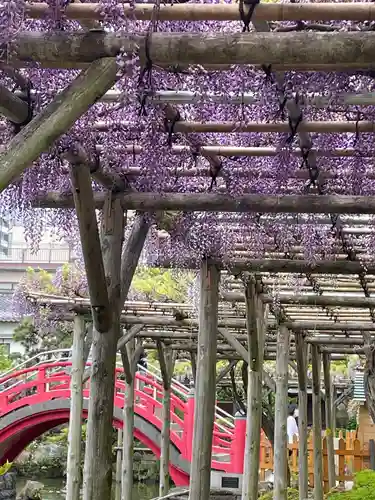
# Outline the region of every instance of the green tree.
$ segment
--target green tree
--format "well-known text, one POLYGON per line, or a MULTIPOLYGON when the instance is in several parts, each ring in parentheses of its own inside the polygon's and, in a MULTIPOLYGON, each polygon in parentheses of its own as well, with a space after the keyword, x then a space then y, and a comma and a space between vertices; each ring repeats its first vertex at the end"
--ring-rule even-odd
POLYGON ((194 277, 193 273, 170 270, 166 270, 157 268, 139 267, 136 272, 133 279, 131 289, 131 295, 135 295, 147 300, 181 302, 185 302, 187 298, 188 288, 193 281, 194 277))
POLYGON ((10 369, 12 365, 12 361, 10 357, 8 355, 5 349, 5 346, 1 345, 0 346, 0 373, 4 372, 10 369))

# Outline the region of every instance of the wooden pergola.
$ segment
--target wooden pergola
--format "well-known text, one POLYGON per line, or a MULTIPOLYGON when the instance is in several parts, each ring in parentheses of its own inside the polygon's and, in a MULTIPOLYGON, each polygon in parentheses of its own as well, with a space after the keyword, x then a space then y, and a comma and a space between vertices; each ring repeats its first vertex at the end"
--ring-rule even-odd
MULTIPOLYGON (((348 119, 342 110, 349 106, 374 106, 374 93, 337 93, 333 96, 312 93, 301 96, 284 86, 284 72, 343 72, 371 75, 374 68, 375 33, 370 29, 340 30, 340 20, 360 24, 375 19, 375 6, 371 3, 268 3, 252 6, 248 3, 127 4, 122 1, 108 9, 100 4, 75 1, 61 3, 61 16, 72 22, 66 31, 17 31, 1 45, 0 68, 17 86, 15 93, 6 85, 0 86, 0 113, 18 129, 0 153, 0 193, 13 184, 19 185, 21 175, 97 102, 108 108, 123 103, 124 97, 116 83, 126 76, 127 61, 136 59, 144 70, 188 72, 190 68, 216 72, 232 72, 237 67, 250 67, 271 80, 285 117, 269 122, 226 120, 185 120, 181 106, 208 103, 220 106, 265 105, 259 92, 229 93, 143 88, 142 95, 124 96, 133 101, 144 99, 163 116, 163 124, 155 125, 155 133, 163 139, 181 133, 185 142, 160 147, 160 158, 171 158, 164 174, 186 181, 186 189, 152 191, 133 188, 145 179, 144 169, 125 162, 120 172, 101 161, 107 152, 105 142, 91 148, 74 140, 60 154, 69 169, 71 191, 34 192, 33 207, 76 210, 90 299, 33 297, 59 308, 59 320, 74 320, 75 377, 72 384, 71 450, 79 450, 80 403, 82 382, 89 375, 91 388, 83 485, 84 500, 110 498, 112 467, 111 433, 116 352, 120 347, 128 389, 124 411, 122 500, 130 499, 132 482, 132 418, 134 383, 135 337, 143 339, 145 346, 158 349, 164 380, 165 398, 168 402, 173 349, 196 352, 196 407, 190 491, 190 500, 205 500, 209 498, 217 358, 248 362, 247 440, 242 500, 257 498, 261 417, 260 399, 263 383, 276 391, 275 434, 275 500, 286 500, 287 474, 287 438, 286 434, 288 363, 296 363, 299 383, 300 466, 299 487, 301 500, 307 498, 306 364, 311 360, 314 415, 314 499, 323 499, 320 397, 321 361, 324 374, 327 424, 332 428, 332 393, 329 372, 330 360, 353 353, 365 355, 369 402, 374 401, 375 385, 374 359, 375 301, 373 297, 375 264, 365 236, 373 233, 370 221, 375 212, 373 197, 349 193, 340 182, 343 170, 327 168, 327 162, 354 158, 369 162, 374 156, 373 147, 314 147, 310 134, 367 134, 375 131, 372 119, 348 119), (126 301, 133 276, 149 233, 157 227, 160 248, 173 237, 170 227, 192 214, 203 214, 218 233, 228 231, 233 236, 231 248, 224 255, 182 252, 177 261, 161 251, 154 260, 154 266, 200 269, 199 313, 196 317, 188 304, 131 304, 126 301), (259 180, 273 178, 266 170, 261 172, 252 164, 265 158, 280 159, 282 154, 276 139, 249 145, 231 139, 245 133, 291 134, 288 159, 302 159, 302 167, 293 171, 290 180, 274 194, 257 192, 254 187, 238 194, 229 194, 229 181, 222 162, 234 157, 242 161, 235 173, 245 181, 256 171, 259 180), (273 223, 283 227, 308 224, 312 213, 316 227, 330 228, 333 243, 329 250, 306 259, 302 243, 297 239, 286 252, 271 233, 260 251, 253 242, 254 231, 273 223), (31 111, 39 92, 20 69, 31 67, 83 71, 62 91, 55 94, 37 115, 31 111), (201 32, 156 30, 157 22, 233 22, 233 30, 201 32), (84 318, 93 324, 92 372, 82 373, 84 318), (104 30, 102 22, 124 20, 151 21, 151 30, 124 31, 104 30), (339 108, 333 119, 305 120, 302 110, 306 105, 326 110, 333 100, 339 108), (276 377, 273 381, 263 370, 263 359, 276 359, 276 377), (211 143, 196 139, 198 134, 228 134, 229 139, 211 143), (190 168, 176 167, 174 159, 190 157, 200 160, 190 168), (125 241, 126 214, 131 210, 137 211, 125 241), (99 232, 96 210, 102 210, 99 232), (122 337, 123 325, 130 329, 122 337)), ((69 454, 67 499, 78 500, 77 454, 69 454)), ((24 2, 23 18, 42 20, 52 14, 48 3, 24 2)), ((147 151, 147 143, 121 142, 114 149, 125 158, 142 157, 147 151)), ((101 117, 89 125, 96 134, 109 132, 114 125, 101 117)), ((332 435, 328 439, 329 485, 335 485, 332 435)), ((168 428, 164 428, 163 467, 167 468, 168 428)), ((126 109, 117 125, 130 130, 137 124, 127 122, 126 109)), ((374 180, 372 168, 367 164, 365 175, 374 180)), ((168 487, 163 473, 161 493, 168 487)))

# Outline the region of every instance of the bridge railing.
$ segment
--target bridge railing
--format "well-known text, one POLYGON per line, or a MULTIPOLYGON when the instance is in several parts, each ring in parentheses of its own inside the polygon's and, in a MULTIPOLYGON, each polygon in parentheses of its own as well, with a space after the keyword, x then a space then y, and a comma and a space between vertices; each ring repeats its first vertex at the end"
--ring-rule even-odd
MULTIPOLYGON (((71 362, 69 358, 70 349, 62 349, 43 353, 37 355, 4 374, 0 379, 0 416, 15 410, 22 406, 51 399, 51 392, 53 398, 70 398, 70 374, 71 362)), ((190 461, 192 457, 192 449, 195 399, 192 392, 181 384, 173 381, 171 399, 171 440, 180 451, 185 459, 190 461)), ((162 425, 162 413, 163 387, 160 375, 140 366, 135 379, 135 412, 160 429, 162 425)), ((235 431, 234 426, 225 412, 217 408, 213 437, 213 457, 212 466, 217 469, 230 470, 235 438, 235 431)), ((125 392, 125 385, 122 368, 116 367, 115 402, 116 406, 123 407, 123 400, 125 392)), ((90 381, 84 386, 84 397, 89 398, 90 381)), ((90 360, 87 365, 89 368, 90 360)))

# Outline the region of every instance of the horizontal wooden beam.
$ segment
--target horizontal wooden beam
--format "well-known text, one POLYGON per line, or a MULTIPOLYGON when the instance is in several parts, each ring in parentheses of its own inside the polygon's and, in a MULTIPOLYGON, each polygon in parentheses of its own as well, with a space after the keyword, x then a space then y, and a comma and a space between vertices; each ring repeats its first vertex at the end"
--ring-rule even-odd
MULTIPOLYGON (((302 20, 319 21, 343 20, 362 21, 375 19, 375 6, 367 3, 347 3, 285 4, 261 3, 255 8, 254 20, 278 21, 298 21, 302 20)), ((226 21, 240 21, 239 9, 237 4, 214 3, 210 4, 187 3, 170 5, 161 3, 158 13, 158 20, 177 21, 203 21, 207 20, 226 21)), ((104 19, 105 11, 98 8, 98 3, 91 3, 77 4, 71 3, 63 10, 68 19, 94 19, 99 20, 104 19)), ((152 20, 153 3, 148 4, 138 3, 134 5, 118 0, 117 10, 127 16, 140 20, 152 20)), ((25 6, 27 16, 35 18, 45 18, 49 13, 47 3, 37 2, 25 6)))
MULTIPOLYGON (((244 123, 232 122, 223 122, 209 121, 205 122, 189 121, 179 121, 174 126, 174 132, 179 133, 249 133, 253 132, 266 133, 278 133, 289 132, 290 128, 288 122, 248 122, 244 123)), ((330 133, 347 133, 366 132, 375 132, 375 122, 367 120, 355 121, 309 121, 305 120, 298 127, 298 131, 303 132, 330 133)), ((129 127, 131 128, 137 125, 133 122, 111 122, 99 121, 94 124, 94 129, 104 132, 110 131, 119 127, 129 127)), ((159 131, 164 132, 164 128, 161 126, 159 131)))
MULTIPOLYGON (((346 214, 375 214, 375 198, 368 196, 324 195, 289 195, 283 196, 261 195, 245 195, 233 197, 225 194, 207 193, 131 193, 127 194, 115 194, 121 201, 122 207, 126 210, 149 211, 169 210, 184 211, 204 211, 235 212, 268 213, 323 213, 346 214)), ((46 208, 69 208, 74 206, 73 195, 62 195, 57 192, 52 192, 43 197, 39 198, 33 202, 35 206, 46 208)), ((105 193, 96 193, 95 198, 96 209, 103 206, 106 195, 105 193)))
MULTIPOLYGON (((260 295, 262 300, 267 303, 272 303, 276 300, 279 303, 285 305, 294 305, 292 304, 300 305, 323 306, 352 307, 366 307, 375 306, 375 298, 332 295, 333 296, 321 295, 296 295, 292 294, 288 295, 284 294, 280 294, 276 298, 268 295, 260 295)), ((221 295, 224 300, 232 302, 239 302, 244 303, 245 301, 244 294, 233 292, 223 292, 221 295)))
MULTIPOLYGON (((319 261, 314 264, 303 260, 281 259, 254 259, 250 260, 234 260, 226 263, 220 262, 214 262, 218 266, 226 269, 230 268, 233 275, 244 271, 251 272, 286 273, 301 274, 305 273, 318 274, 359 274, 363 272, 365 267, 367 274, 375 274, 375 265, 352 261, 319 261)), ((179 266, 189 269, 196 269, 198 266, 196 261, 187 259, 184 261, 179 261, 179 266)), ((172 261, 165 259, 160 259, 155 265, 166 268, 172 268, 176 266, 172 261)))
POLYGON ((323 69, 330 70, 344 65, 347 69, 367 69, 375 66, 373 55, 375 44, 375 33, 371 31, 328 33, 305 32, 285 33, 238 33, 234 34, 178 33, 154 33, 149 37, 131 34, 100 31, 80 32, 61 31, 52 33, 19 33, 9 44, 8 51, 1 45, 2 53, 7 54, 11 62, 31 62, 56 65, 66 64, 89 63, 104 57, 115 57, 121 53, 136 54, 144 64, 146 60, 146 43, 149 56, 155 65, 178 65, 182 64, 203 65, 207 64, 258 65, 267 64, 276 65, 287 68, 294 67, 301 67, 307 70, 323 69))
MULTIPOLYGON (((363 322, 345 322, 341 321, 336 323, 327 321, 305 320, 299 321, 284 321, 283 324, 292 331, 298 332, 309 331, 340 332, 340 331, 352 333, 366 331, 375 332, 375 324, 369 321, 363 322)), ((175 329, 194 328, 198 328, 198 322, 196 318, 189 318, 179 321, 172 317, 168 317, 162 314, 152 316, 148 315, 143 316, 139 315, 122 314, 121 319, 122 324, 129 325, 133 325, 144 324, 146 329, 149 326, 154 327, 158 326, 175 329)), ((228 317, 219 317, 218 324, 218 328, 226 328, 246 330, 246 322, 245 318, 228 317)), ((83 314, 90 320, 90 312, 89 308, 76 307, 75 312, 83 314)), ((66 321, 73 321, 75 315, 71 313, 61 313, 60 319, 66 321)), ((277 328, 276 322, 269 322, 267 328, 271 330, 277 328)))
MULTIPOLYGON (((275 157, 280 155, 280 149, 272 147, 259 147, 237 146, 206 145, 199 148, 196 154, 206 157, 213 155, 218 155, 226 157, 238 156, 249 157, 275 157)), ((358 151, 354 148, 346 148, 324 149, 326 150, 312 148, 311 152, 315 154, 319 157, 338 158, 355 156, 358 151)), ((136 155, 141 154, 146 151, 143 147, 136 144, 129 144, 124 146, 118 146, 117 150, 123 154, 136 155)), ((191 154, 193 150, 190 146, 175 145, 171 147, 171 153, 176 155, 185 154, 191 154)), ((360 152, 363 158, 371 158, 375 156, 375 152, 371 149, 360 152)), ((301 156, 301 152, 300 148, 291 149, 291 154, 295 156, 301 156)), ((104 146, 96 146, 98 154, 105 150, 104 146)))

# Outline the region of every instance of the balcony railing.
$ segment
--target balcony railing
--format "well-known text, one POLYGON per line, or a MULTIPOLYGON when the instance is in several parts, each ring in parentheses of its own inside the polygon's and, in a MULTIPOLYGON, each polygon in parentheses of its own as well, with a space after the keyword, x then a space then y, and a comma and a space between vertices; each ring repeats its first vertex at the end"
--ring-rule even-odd
POLYGON ((63 248, 49 247, 40 249, 34 253, 31 250, 24 247, 9 247, 6 252, 0 250, 0 262, 34 264, 40 263, 47 264, 62 264, 71 261, 71 251, 68 247, 63 248))

